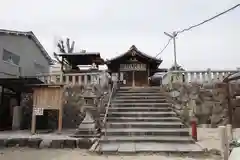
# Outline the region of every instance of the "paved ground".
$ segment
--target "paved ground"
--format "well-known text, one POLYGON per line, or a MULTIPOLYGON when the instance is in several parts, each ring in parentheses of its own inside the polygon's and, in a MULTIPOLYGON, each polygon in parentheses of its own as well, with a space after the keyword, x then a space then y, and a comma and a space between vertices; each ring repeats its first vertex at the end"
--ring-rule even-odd
POLYGON ((44 149, 42 150, 26 149, 23 148, 19 149, 8 149, 1 151, 0 152, 0 160, 33 160, 31 159, 38 160, 77 160, 81 159, 88 160, 105 160, 109 159, 114 160, 150 160, 148 159, 155 160, 220 160, 219 157, 212 157, 214 158, 204 157, 199 158, 193 157, 177 156, 173 156, 155 155, 144 155, 124 156, 119 156, 113 155, 115 156, 93 155, 89 154, 86 150, 78 150, 80 149, 70 150, 66 149, 62 150, 48 150, 44 149))
MULTIPOLYGON (((143 154, 131 156, 114 156, 94 155, 85 150, 77 149, 72 150, 68 149, 62 149, 58 150, 52 149, 41 149, 35 150, 37 149, 21 148, 6 148, 8 149, 4 149, 0 150, 0 160, 33 160, 31 159, 38 160, 70 160, 68 159, 74 160, 78 160, 83 158, 87 160, 103 160, 107 159, 118 160, 132 160, 136 159, 141 160, 146 160, 150 158, 153 160, 157 159, 166 160, 219 160, 221 159, 217 156, 207 157, 200 156, 196 157, 190 157, 178 155, 172 156, 174 155, 159 155, 155 154, 149 155, 143 155, 143 154)), ((200 128, 202 129, 198 129, 198 142, 203 148, 212 149, 220 149, 219 146, 218 130, 216 129, 204 129, 200 128)), ((236 129, 234 133, 234 137, 236 138, 240 138, 240 129, 236 129)), ((1 138, 1 134, 0 132, 0 136, 1 138)))

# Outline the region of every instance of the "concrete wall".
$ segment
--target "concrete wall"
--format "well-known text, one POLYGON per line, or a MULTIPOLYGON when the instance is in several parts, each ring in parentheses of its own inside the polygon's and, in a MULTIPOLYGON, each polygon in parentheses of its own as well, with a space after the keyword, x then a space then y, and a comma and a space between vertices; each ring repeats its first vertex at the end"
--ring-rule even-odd
POLYGON ((33 76, 39 73, 34 64, 35 63, 39 64, 43 66, 44 66, 44 72, 48 72, 49 70, 49 66, 48 62, 39 49, 33 41, 27 37, 23 36, 5 35, 0 35, 0 76, 10 76, 19 75, 19 70, 21 70, 21 75, 24 76, 33 76), (15 65, 5 62, 2 60, 3 54, 3 49, 5 49, 8 51, 20 56, 20 59, 19 66, 15 65), (20 67, 21 69, 18 68, 20 67))

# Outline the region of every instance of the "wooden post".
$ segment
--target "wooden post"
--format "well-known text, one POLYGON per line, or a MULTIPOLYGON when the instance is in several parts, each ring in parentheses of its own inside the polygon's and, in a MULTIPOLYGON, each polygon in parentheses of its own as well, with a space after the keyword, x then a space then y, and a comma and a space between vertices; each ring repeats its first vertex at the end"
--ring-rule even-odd
POLYGON ((36 116, 34 112, 34 108, 33 107, 32 115, 31 128, 31 133, 34 134, 35 134, 36 130, 36 116))
POLYGON ((135 87, 135 71, 132 71, 132 87, 135 87))
POLYGON ((147 65, 147 75, 148 85, 150 85, 150 78, 149 80, 150 74, 150 67, 151 66, 147 65))
POLYGON ((58 123, 58 133, 61 133, 62 131, 62 106, 59 110, 58 123))
POLYGON ((64 68, 63 64, 64 66, 64 58, 62 56, 61 61, 61 72, 63 72, 64 68))
POLYGON ((223 158, 223 160, 228 160, 228 153, 229 151, 228 144, 226 131, 226 127, 224 126, 219 126, 219 132, 220 140, 221 150, 221 154, 223 158))

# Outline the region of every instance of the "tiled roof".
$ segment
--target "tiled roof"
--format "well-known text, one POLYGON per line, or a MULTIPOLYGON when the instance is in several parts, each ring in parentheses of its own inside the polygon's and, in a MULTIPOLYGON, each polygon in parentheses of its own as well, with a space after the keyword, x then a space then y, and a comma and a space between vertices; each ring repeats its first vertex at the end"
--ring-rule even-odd
POLYGON ((132 51, 136 51, 137 53, 138 54, 139 54, 145 57, 155 61, 159 63, 163 62, 162 61, 161 59, 158 59, 142 52, 138 50, 136 46, 134 45, 132 45, 128 51, 118 56, 113 58, 114 59, 107 60, 107 62, 109 62, 115 60, 116 60, 122 57, 126 54, 127 54, 132 51))

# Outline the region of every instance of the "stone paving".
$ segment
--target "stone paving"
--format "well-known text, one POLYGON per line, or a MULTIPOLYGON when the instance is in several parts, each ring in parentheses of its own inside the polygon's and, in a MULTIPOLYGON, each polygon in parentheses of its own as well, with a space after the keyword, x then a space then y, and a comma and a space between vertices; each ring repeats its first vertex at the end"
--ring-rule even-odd
MULTIPOLYGON (((48 159, 49 160, 62 160, 69 159, 73 160, 81 158, 88 160, 96 160, 94 159, 102 160, 109 159, 118 160, 122 159, 126 160, 135 159, 145 160, 150 158, 154 160, 156 159, 167 160, 219 160, 221 159, 218 154, 217 150, 221 149, 220 148, 218 133, 218 130, 215 128, 198 128, 198 144, 207 149, 211 151, 212 155, 210 156, 204 156, 203 154, 199 155, 183 155, 179 154, 175 155, 145 154, 138 154, 125 156, 123 155, 112 155, 110 156, 98 155, 90 153, 86 150, 82 149, 43 149, 21 148, 16 147, 10 148, 6 148, 0 149, 0 160, 18 160, 20 156, 22 159, 27 159, 44 160, 48 159)), ((31 134, 28 132, 18 132, 0 132, 0 138, 27 137, 31 137, 31 134)), ((66 138, 73 139, 75 138, 69 138, 67 132, 63 132, 66 134, 61 135, 53 134, 55 133, 37 135, 33 135, 33 137, 41 137, 46 140, 53 139, 62 139, 66 138)), ((234 130, 234 135, 233 135, 235 139, 240 138, 240 128, 234 130)))
MULTIPOLYGON (((21 159, 50 160, 63 160, 68 159, 75 160, 83 158, 87 160, 104 160, 108 159, 119 160, 131 160, 133 159, 146 160, 150 158, 153 160, 157 159, 166 160, 220 160, 221 158, 217 154, 216 150, 220 149, 218 133, 218 129, 202 128, 198 128, 198 141, 197 143, 203 147, 209 149, 207 150, 212 150, 212 156, 204 156, 203 154, 199 155, 183 155, 179 154, 177 155, 143 154, 127 155, 129 156, 119 155, 112 155, 110 156, 98 155, 90 153, 86 150, 82 149, 42 149, 20 148, 8 148, 0 149, 0 160, 19 160, 19 156, 21 159)), ((27 132, 20 134, 17 132, 7 133, 0 133, 0 138, 14 137, 25 136, 31 136, 29 132, 27 132)), ((50 134, 46 134, 42 135, 33 135, 36 136, 45 137, 46 139, 50 139, 54 137, 59 139, 68 137, 67 133, 64 135, 50 134)), ((240 138, 240 128, 234 130, 234 138, 240 138)))
POLYGON ((114 160, 166 160, 221 160, 220 158, 216 156, 210 157, 201 156, 201 157, 197 156, 193 156, 175 155, 167 155, 149 154, 131 155, 127 156, 113 155, 109 156, 99 155, 95 155, 89 154, 87 150, 83 150, 77 149, 71 150, 67 149, 63 150, 49 149, 48 150, 44 149, 40 150, 28 149, 8 149, 0 151, 0 159, 3 160, 33 160, 31 159, 38 160, 109 160, 107 159, 114 160))

